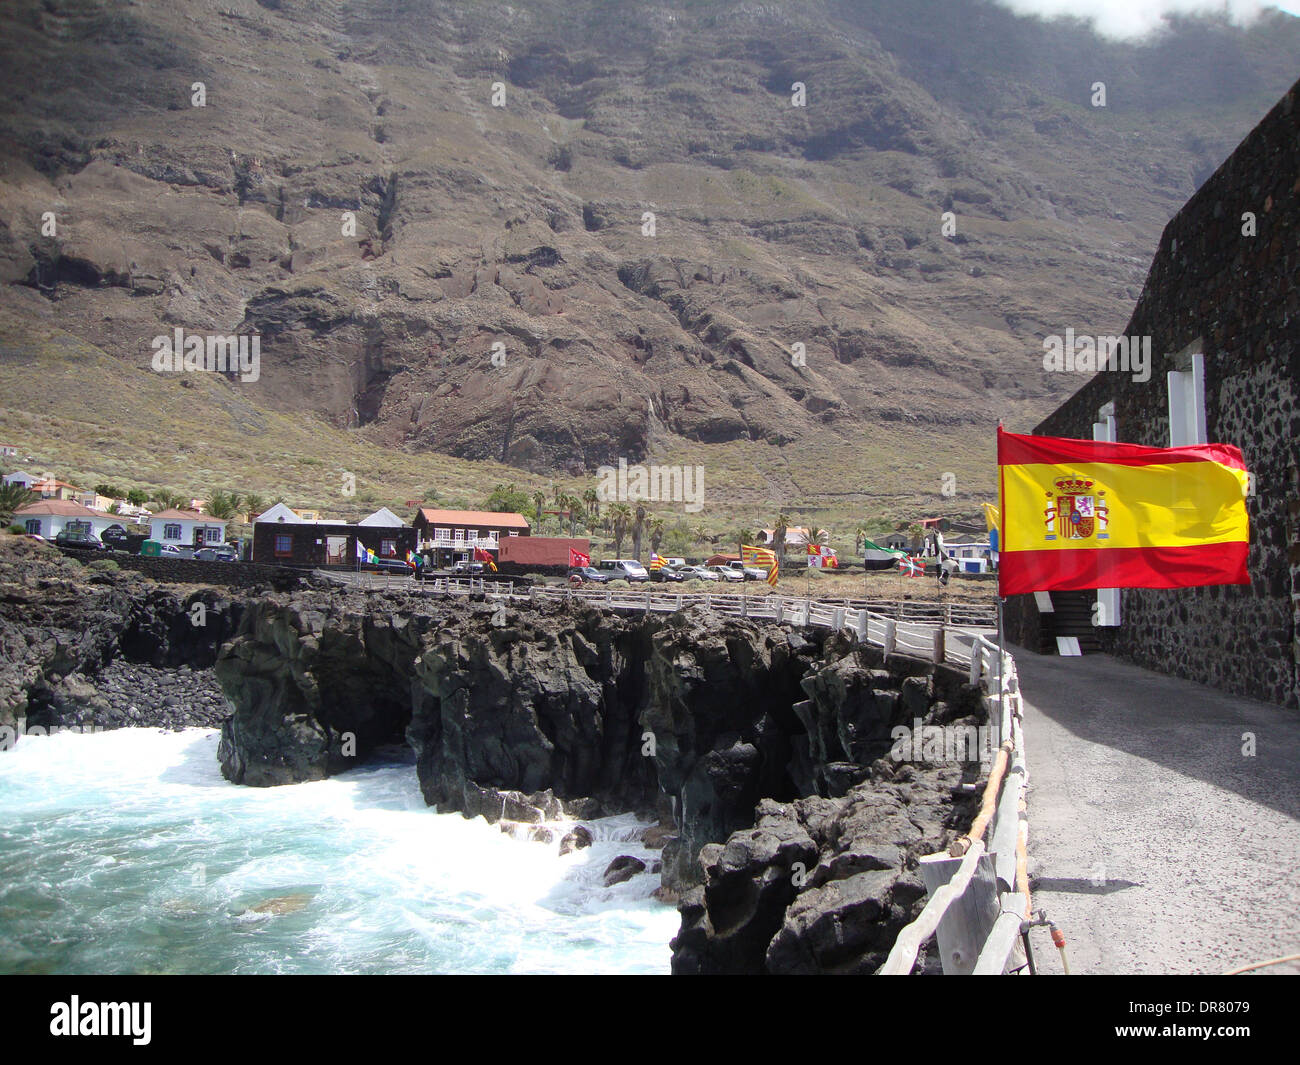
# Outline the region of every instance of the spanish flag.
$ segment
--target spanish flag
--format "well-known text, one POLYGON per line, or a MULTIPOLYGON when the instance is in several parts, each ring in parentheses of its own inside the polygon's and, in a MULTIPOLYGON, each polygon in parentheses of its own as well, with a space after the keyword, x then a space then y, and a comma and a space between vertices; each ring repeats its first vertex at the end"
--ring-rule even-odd
POLYGON ((1165 449, 1126 444, 1013 434, 998 430, 1001 524, 998 592, 1003 596, 1035 591, 1127 587, 1165 588, 1249 583, 1247 568, 1249 528, 1245 502, 1249 480, 1240 450, 1233 445, 1209 444, 1165 449))

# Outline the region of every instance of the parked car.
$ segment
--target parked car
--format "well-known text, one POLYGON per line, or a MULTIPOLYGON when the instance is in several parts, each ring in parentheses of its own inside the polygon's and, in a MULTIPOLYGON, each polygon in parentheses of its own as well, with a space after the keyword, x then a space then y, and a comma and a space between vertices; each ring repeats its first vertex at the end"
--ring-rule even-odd
POLYGON ((176 558, 192 557, 192 554, 187 552, 177 545, 171 544, 162 544, 159 551, 160 556, 176 558))
POLYGON ((378 558, 373 562, 363 563, 361 567, 364 570, 393 574, 409 575, 412 571, 405 561, 397 558, 378 558))
POLYGON ((222 546, 202 548, 194 552, 194 559, 202 561, 212 561, 231 562, 238 561, 238 556, 232 548, 222 546))
POLYGON ((632 583, 649 581, 650 577, 644 567, 638 560, 628 559, 603 559, 598 564, 597 568, 608 575, 612 579, 622 579, 632 583))
POLYGON ((612 580, 610 576, 591 566, 570 568, 568 575, 569 582, 574 584, 591 583, 606 583, 612 580))
POLYGON ((452 573, 463 574, 482 574, 485 570, 484 563, 480 561, 466 560, 462 560, 455 563, 452 568, 452 573))
POLYGON ((747 565, 740 561, 732 561, 727 566, 734 571, 741 573, 741 579, 755 581, 767 579, 768 573, 767 569, 747 565))
POLYGON ((707 568, 713 571, 719 579, 725 581, 742 582, 745 578, 743 572, 724 565, 715 565, 707 568))
POLYGON ((685 565, 677 568, 676 572, 682 575, 683 580, 695 580, 718 581, 722 579, 719 575, 708 567, 701 565, 685 565))
POLYGON ((648 572, 652 582, 682 582, 687 578, 678 570, 669 566, 665 566, 658 569, 653 569, 648 572))
POLYGON ((89 550, 106 550, 105 545, 93 532, 75 531, 64 529, 55 536, 55 543, 60 547, 70 547, 89 550))

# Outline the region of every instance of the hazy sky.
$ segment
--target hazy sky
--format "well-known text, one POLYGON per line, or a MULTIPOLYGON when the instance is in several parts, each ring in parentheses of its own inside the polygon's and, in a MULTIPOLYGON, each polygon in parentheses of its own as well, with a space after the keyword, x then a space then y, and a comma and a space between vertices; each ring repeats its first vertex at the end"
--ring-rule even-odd
POLYGON ((1091 19, 1098 32, 1111 37, 1129 37, 1140 36, 1159 27, 1163 13, 1221 13, 1226 11, 1238 22, 1246 23, 1266 7, 1276 7, 1295 15, 1300 15, 1300 0, 1169 0, 996 0, 1019 14, 1037 14, 1045 17, 1068 15, 1091 19))

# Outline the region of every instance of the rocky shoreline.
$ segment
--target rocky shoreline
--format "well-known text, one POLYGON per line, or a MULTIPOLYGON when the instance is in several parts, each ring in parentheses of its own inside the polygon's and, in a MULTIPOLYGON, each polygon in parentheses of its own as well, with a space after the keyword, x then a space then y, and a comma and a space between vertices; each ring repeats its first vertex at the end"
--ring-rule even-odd
MULTIPOLYGON (((916 859, 941 848, 970 822, 978 763, 896 763, 888 758, 893 728, 913 724, 984 723, 982 694, 952 670, 859 645, 850 634, 796 629, 689 609, 669 616, 617 614, 574 602, 522 607, 320 587, 289 593, 166 586, 10 543, 0 553, 0 725, 222 726, 218 760, 232 783, 267 786, 317 779, 360 765, 370 753, 398 743, 410 746, 424 799, 439 810, 553 831, 541 822, 632 812, 652 823, 662 898, 679 901, 682 923, 673 945, 674 973, 871 972, 925 899, 916 859)), ((629 877, 642 871, 629 861, 607 875, 629 877)))

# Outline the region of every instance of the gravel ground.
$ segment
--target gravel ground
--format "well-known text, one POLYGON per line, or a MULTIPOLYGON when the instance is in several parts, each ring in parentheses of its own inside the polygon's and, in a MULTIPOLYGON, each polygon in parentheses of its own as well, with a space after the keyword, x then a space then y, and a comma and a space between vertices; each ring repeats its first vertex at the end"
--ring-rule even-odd
MULTIPOLYGON (((1300 714, 1144 670, 1104 655, 1062 659, 1014 649, 1026 705, 1025 732, 1029 773, 1029 866, 1034 909, 1044 908, 1063 930, 1072 973, 1211 973, 1300 951, 1300 714), (1246 734, 1254 736, 1255 756, 1242 755, 1246 734)), ((1033 942, 1043 972, 1061 973, 1061 959, 1044 930, 1035 931, 1033 942)), ((1297 973, 1293 962, 1264 972, 1297 973)))

